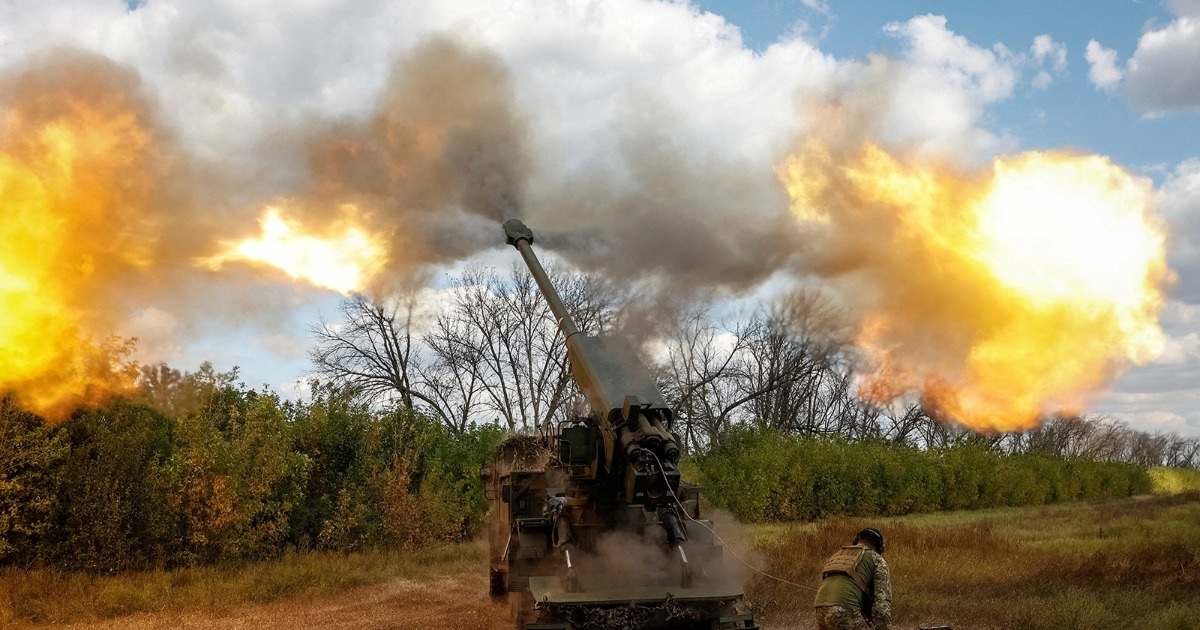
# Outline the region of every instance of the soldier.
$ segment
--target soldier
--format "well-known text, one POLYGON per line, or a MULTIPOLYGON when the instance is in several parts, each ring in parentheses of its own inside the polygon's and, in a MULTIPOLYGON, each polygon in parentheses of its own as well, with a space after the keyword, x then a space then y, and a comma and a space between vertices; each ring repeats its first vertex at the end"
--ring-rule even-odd
POLYGON ((815 598, 815 616, 819 630, 887 630, 891 616, 891 589, 889 568, 882 556, 885 548, 883 535, 875 528, 867 528, 857 533, 850 546, 843 547, 831 556, 822 571, 822 580, 815 598))

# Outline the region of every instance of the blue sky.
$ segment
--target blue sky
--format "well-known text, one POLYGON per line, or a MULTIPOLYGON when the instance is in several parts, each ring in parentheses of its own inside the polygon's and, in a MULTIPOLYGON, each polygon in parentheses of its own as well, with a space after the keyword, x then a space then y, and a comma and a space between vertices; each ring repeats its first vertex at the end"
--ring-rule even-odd
MULTIPOLYGON (((309 177, 302 142, 314 128, 362 121, 376 109, 394 62, 432 37, 449 37, 494 56, 511 77, 513 106, 530 122, 529 145, 532 161, 527 220, 536 227, 567 229, 624 207, 637 232, 609 234, 615 242, 651 241, 650 273, 579 253, 574 262, 632 283, 648 273, 699 283, 705 278, 753 297, 780 280, 756 258, 788 261, 793 252, 771 249, 768 233, 740 242, 738 229, 763 223, 787 208, 772 171, 788 146, 819 130, 819 123, 797 114, 798 101, 870 82, 873 60, 887 58, 894 72, 870 87, 887 96, 875 121, 886 140, 950 160, 976 165, 1002 153, 1051 148, 1099 154, 1151 179, 1160 214, 1172 227, 1170 262, 1179 278, 1161 317, 1168 343, 1160 359, 1125 372, 1095 406, 1142 429, 1200 435, 1200 63, 1200 0, 1133 1, 889 2, 814 0, 699 1, 595 0, 587 2, 370 0, 309 2, 288 4, 173 0, 11 0, 0 4, 0 73, 15 70, 53 49, 72 48, 99 55, 132 72, 185 157, 220 175, 221 186, 208 186, 204 198, 220 203, 221 235, 254 233, 263 204, 298 196, 309 177), (667 172, 673 186, 657 186, 645 174, 667 172), (703 228, 680 240, 680 225, 695 223, 703 228), (728 238, 701 246, 694 240, 714 233, 728 238)), ((160 292, 140 302, 129 292, 108 298, 133 310, 120 316, 121 332, 141 337, 143 358, 189 368, 208 358, 221 370, 239 366, 246 381, 294 394, 301 391, 312 324, 335 317, 339 295, 287 281, 262 269, 229 267, 218 280, 195 275, 178 293, 160 292)), ((478 252, 471 260, 507 267, 512 257, 499 247, 478 252)), ((378 212, 383 230, 403 229, 378 212)))
POLYGON ((760 52, 781 39, 799 31, 825 51, 840 58, 863 59, 869 54, 900 55, 904 42, 885 32, 885 25, 925 14, 945 16, 949 29, 986 48, 1001 44, 1016 52, 1027 52, 1037 35, 1048 35, 1067 47, 1068 72, 1046 90, 1035 90, 1026 84, 988 110, 990 127, 1019 137, 1022 149, 1073 147, 1110 156, 1129 167, 1162 179, 1158 169, 1194 156, 1200 143, 1200 117, 1193 113, 1146 117, 1131 109, 1118 95, 1100 94, 1088 79, 1088 63, 1083 54, 1089 41, 1096 40, 1126 61, 1134 54, 1143 29, 1170 23, 1174 15, 1161 1, 1099 0, 1092 2, 1021 0, 998 2, 926 1, 875 2, 863 0, 835 0, 817 3, 794 0, 702 0, 697 6, 722 16, 739 27, 747 47, 760 52), (824 11, 810 7, 824 4, 824 11))

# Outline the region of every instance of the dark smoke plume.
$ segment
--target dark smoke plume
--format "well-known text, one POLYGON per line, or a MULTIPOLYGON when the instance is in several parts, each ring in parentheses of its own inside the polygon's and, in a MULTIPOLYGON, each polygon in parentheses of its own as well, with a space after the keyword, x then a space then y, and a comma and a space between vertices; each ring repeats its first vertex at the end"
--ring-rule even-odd
MULTIPOLYGON (((391 236, 388 279, 426 264, 452 261, 496 244, 500 221, 518 212, 528 165, 522 119, 513 112, 508 72, 489 54, 467 50, 444 38, 428 42, 399 60, 373 114, 364 120, 318 123, 316 132, 282 134, 302 140, 303 168, 288 178, 292 185, 265 189, 258 175, 203 161, 183 146, 135 71, 96 54, 74 50, 50 50, 0 73, 0 188, 6 192, 0 271, 19 279, 0 294, 9 311, 11 338, 0 339, 0 351, 23 359, 24 374, 6 371, 0 390, 72 389, 60 383, 80 381, 75 389, 92 391, 111 379, 99 343, 113 335, 142 338, 141 350, 165 359, 180 342, 207 329, 273 323, 296 302, 290 288, 274 284, 280 276, 238 264, 215 272, 198 264, 227 243, 251 236, 266 205, 280 206, 285 215, 315 232, 345 216, 347 206, 355 206, 370 230, 391 236), (41 341, 29 348, 22 344, 36 332, 41 341)), ((53 394, 55 409, 72 404, 70 392, 53 394)))
POLYGON ((376 111, 366 121, 334 123, 311 138, 306 149, 312 183, 292 196, 309 219, 320 219, 344 204, 354 204, 371 216, 372 224, 393 234, 390 270, 403 272, 419 265, 461 259, 499 242, 499 223, 519 212, 530 162, 527 154, 525 121, 513 110, 509 72, 492 54, 466 49, 448 38, 430 40, 398 60, 376 111))

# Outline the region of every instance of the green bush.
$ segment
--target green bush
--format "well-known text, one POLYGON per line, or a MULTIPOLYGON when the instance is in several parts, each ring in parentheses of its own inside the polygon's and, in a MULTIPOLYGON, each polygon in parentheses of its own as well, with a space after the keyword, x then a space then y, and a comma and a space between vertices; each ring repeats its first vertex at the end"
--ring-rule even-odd
POLYGON ((386 547, 413 549, 433 543, 466 540, 480 530, 487 508, 478 472, 504 433, 496 426, 479 426, 457 433, 413 410, 377 411, 332 388, 319 389, 311 403, 284 402, 272 393, 249 390, 236 382, 236 372, 222 374, 205 365, 196 373, 179 373, 160 365, 153 390, 134 400, 116 400, 101 408, 77 413, 61 425, 50 425, 0 399, 0 566, 47 564, 70 570, 107 574, 142 568, 187 566, 254 560, 277 556, 289 550, 325 549, 339 551, 386 547))
POLYGON ((174 543, 174 521, 167 498, 166 469, 173 447, 176 423, 147 406, 127 401, 118 401, 105 408, 78 413, 59 428, 68 446, 68 451, 62 466, 53 526, 54 536, 47 541, 49 554, 59 566, 93 572, 112 573, 159 563, 169 554, 174 543))
POLYGON ((728 510, 745 522, 812 520, 834 515, 857 516, 899 515, 920 512, 1028 505, 1124 497, 1149 491, 1151 480, 1145 469, 1133 465, 1085 460, 1063 460, 1035 454, 1004 456, 975 443, 951 449, 925 450, 882 442, 851 443, 835 439, 795 437, 755 428, 736 429, 709 452, 696 460, 709 503, 728 510))
POLYGON ((1156 467, 1149 470, 1149 474, 1151 481, 1151 487, 1148 491, 1157 494, 1178 494, 1191 491, 1200 491, 1200 470, 1174 468, 1156 467))
POLYGON ((54 431, 35 416, 15 409, 6 401, 0 401, 0 564, 10 563, 27 565, 41 559, 45 549, 43 542, 52 531, 52 519, 58 505, 57 496, 61 465, 68 452, 64 434, 54 431))
MULTIPOLYGON (((377 410, 334 388, 318 388, 311 403, 285 402, 273 393, 250 390, 237 382, 236 372, 219 373, 206 364, 194 373, 179 373, 163 366, 152 372, 154 385, 135 400, 116 400, 99 409, 79 412, 61 425, 50 425, 0 399, 0 565, 49 566, 107 574, 137 568, 186 566, 262 559, 294 550, 414 549, 434 543, 467 540, 480 530, 488 510, 478 472, 505 433, 496 425, 477 426, 458 433, 411 409, 377 410)), ((1178 492, 1200 488, 1200 472, 1157 469, 1150 474, 1137 466, 1081 460, 1062 460, 1034 454, 1004 457, 976 444, 945 450, 923 450, 886 443, 803 438, 752 428, 736 428, 704 456, 683 462, 687 478, 705 485, 707 501, 747 521, 795 521, 842 515, 859 517, 1101 499, 1151 492, 1178 492)))
POLYGON ((175 516, 180 547, 172 557, 172 563, 185 565, 235 559, 258 559, 278 555, 288 537, 290 513, 303 501, 303 485, 308 473, 309 456, 291 449, 290 426, 280 399, 272 394, 234 390, 223 392, 196 414, 183 418, 169 467, 169 501, 175 516))

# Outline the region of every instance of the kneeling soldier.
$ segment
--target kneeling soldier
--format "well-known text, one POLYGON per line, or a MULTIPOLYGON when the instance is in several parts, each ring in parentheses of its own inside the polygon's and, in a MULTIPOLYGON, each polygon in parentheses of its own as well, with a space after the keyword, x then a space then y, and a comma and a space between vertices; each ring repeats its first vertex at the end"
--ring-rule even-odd
POLYGON ((822 580, 815 599, 815 613, 818 629, 823 630, 888 630, 891 614, 891 589, 889 568, 882 556, 885 548, 883 536, 877 529, 868 528, 858 532, 850 546, 842 547, 829 559, 822 571, 822 580))

